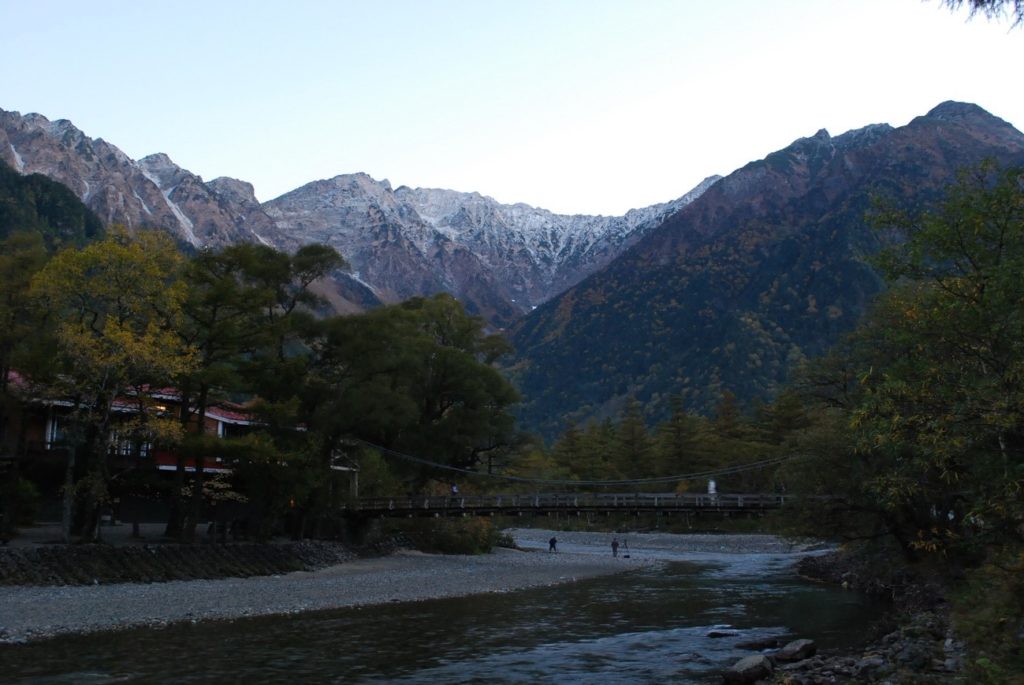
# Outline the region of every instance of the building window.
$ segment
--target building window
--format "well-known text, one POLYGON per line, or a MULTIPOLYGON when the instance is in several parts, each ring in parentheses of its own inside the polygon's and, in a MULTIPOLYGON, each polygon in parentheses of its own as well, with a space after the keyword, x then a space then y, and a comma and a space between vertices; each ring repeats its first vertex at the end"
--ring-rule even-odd
POLYGON ((66 417, 56 415, 51 411, 47 419, 45 434, 46 449, 53 449, 64 446, 67 435, 67 421, 66 417))
MULTIPOLYGON (((115 431, 111 434, 110 454, 115 456, 130 457, 134 455, 134 449, 137 442, 130 433, 115 431)), ((139 445, 139 455, 145 458, 150 456, 152 445, 148 442, 141 442, 139 445)))

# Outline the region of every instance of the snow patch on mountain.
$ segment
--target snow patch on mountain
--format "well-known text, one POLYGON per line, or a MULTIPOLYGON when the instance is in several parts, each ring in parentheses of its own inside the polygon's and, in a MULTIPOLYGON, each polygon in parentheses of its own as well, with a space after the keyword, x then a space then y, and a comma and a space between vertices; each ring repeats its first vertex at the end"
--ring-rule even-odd
POLYGON ((23 159, 13 144, 9 143, 8 144, 12 154, 15 161, 15 166, 16 170, 20 173, 24 173, 25 169, 25 164, 23 159))
POLYGON ((313 182, 262 205, 283 236, 294 245, 318 242, 332 245, 350 262, 355 278, 372 289, 384 302, 399 297, 447 290, 481 312, 491 312, 492 321, 507 321, 530 310, 608 264, 651 229, 700 195, 719 178, 710 177, 693 190, 673 201, 631 211, 620 217, 557 214, 524 204, 504 205, 481 193, 393 186, 386 180, 378 181, 363 172, 313 182))
POLYGON ((523 204, 504 205, 480 193, 432 189, 393 188, 388 180, 376 180, 363 172, 312 182, 266 203, 257 201, 251 183, 223 177, 208 182, 175 164, 165 153, 154 154, 137 161, 101 138, 91 139, 67 120, 0 110, 0 154, 22 173, 40 172, 72 188, 108 224, 120 223, 133 230, 143 227, 159 228, 196 247, 220 247, 239 242, 254 242, 289 251, 314 243, 333 245, 351 265, 356 283, 369 289, 381 303, 447 291, 466 303, 467 309, 500 327, 605 266, 670 215, 697 197, 717 176, 675 201, 627 212, 623 217, 560 215, 523 204))
POLYGON ((152 216, 152 212, 146 203, 140 195, 133 188, 133 195, 140 204, 147 215, 152 216))
POLYGON ((199 247, 202 243, 194 232, 194 225, 178 204, 170 198, 177 186, 164 187, 164 181, 159 174, 168 169, 157 154, 138 161, 138 167, 143 175, 159 189, 167 205, 178 221, 185 234, 186 239, 194 246, 199 247))
MULTIPOLYGON (((399 201, 411 207, 423 222, 454 243, 464 245, 489 266, 496 269, 507 269, 513 265, 508 277, 515 280, 515 272, 532 271, 545 282, 544 287, 527 297, 523 305, 535 305, 604 265, 648 230, 697 198, 720 177, 711 176, 685 195, 673 201, 627 212, 624 216, 562 215, 524 204, 504 205, 478 193, 465 193, 448 190, 401 187, 393 193, 399 201)), ((427 252, 432 235, 422 231, 409 234, 421 251, 427 252)), ((516 290, 527 292, 531 289, 524 282, 516 290)))

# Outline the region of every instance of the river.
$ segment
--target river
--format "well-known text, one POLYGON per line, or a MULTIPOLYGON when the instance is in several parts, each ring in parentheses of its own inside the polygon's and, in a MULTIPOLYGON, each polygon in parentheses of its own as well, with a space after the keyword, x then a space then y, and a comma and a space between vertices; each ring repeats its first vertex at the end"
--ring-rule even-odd
MULTIPOLYGON (((2 682, 43 684, 284 682, 347 683, 718 683, 723 669, 749 652, 736 648, 738 642, 771 638, 811 637, 825 650, 855 647, 866 641, 870 627, 881 615, 882 607, 854 593, 801 580, 793 571, 797 554, 781 550, 741 553, 673 544, 673 535, 624 537, 632 556, 662 560, 632 572, 540 589, 283 616, 212 622, 65 637, 2 649, 2 682)), ((558 534, 563 551, 609 554, 606 535, 558 534)), ((548 532, 515 531, 520 545, 547 548, 548 532)))

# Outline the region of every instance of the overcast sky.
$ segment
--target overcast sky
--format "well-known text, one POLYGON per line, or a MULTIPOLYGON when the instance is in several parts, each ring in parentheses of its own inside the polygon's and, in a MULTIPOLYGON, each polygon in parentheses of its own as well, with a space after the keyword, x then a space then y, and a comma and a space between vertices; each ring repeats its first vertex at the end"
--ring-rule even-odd
POLYGON ((946 99, 972 102, 1024 129, 1020 68, 1024 61, 1024 29, 949 10, 937 0, 823 0, 698 2, 689 0, 552 0, 228 1, 0 0, 0 108, 70 120, 91 137, 106 139, 136 159, 158 151, 207 180, 224 175, 250 181, 264 202, 313 180, 360 171, 402 185, 481 192, 505 203, 523 202, 562 213, 613 214, 679 197, 708 175, 726 173, 825 127, 834 135, 872 123, 903 125, 946 99))

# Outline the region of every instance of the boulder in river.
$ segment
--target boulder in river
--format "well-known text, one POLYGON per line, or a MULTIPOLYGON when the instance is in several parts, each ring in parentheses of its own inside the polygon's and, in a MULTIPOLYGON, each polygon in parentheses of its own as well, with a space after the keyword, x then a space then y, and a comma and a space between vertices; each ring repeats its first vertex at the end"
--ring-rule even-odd
POLYGON ((727 685, 746 685, 771 676, 773 669, 771 660, 766 655, 751 655, 738 661, 723 674, 723 682, 727 685))
POLYGON ((778 661, 785 662, 791 662, 800 661, 811 657, 815 655, 817 651, 816 643, 812 640, 808 639, 798 639, 788 643, 772 656, 778 661))

